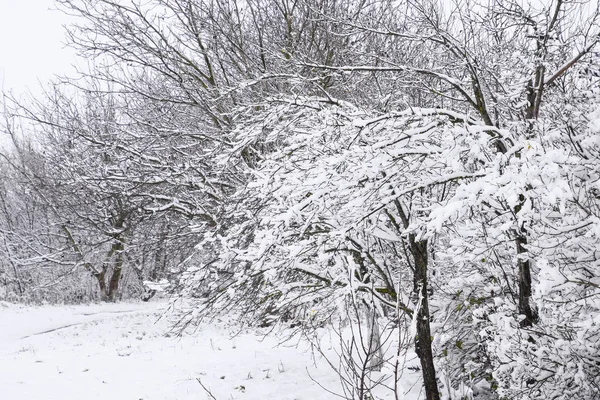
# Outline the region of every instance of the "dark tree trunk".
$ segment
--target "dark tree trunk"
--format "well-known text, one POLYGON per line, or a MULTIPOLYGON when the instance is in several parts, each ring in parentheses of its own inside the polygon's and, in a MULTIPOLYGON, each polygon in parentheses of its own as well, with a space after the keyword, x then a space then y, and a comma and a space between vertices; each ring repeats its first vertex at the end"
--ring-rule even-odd
POLYGON ((439 400, 440 398, 437 383, 431 344, 432 340, 430 326, 430 318, 428 302, 428 292, 427 288, 428 284, 427 274, 428 270, 428 240, 416 241, 412 233, 409 237, 411 252, 414 259, 414 290, 417 301, 421 297, 421 306, 418 311, 417 318, 417 335, 415 338, 415 348, 421 364, 425 390, 426 400, 439 400))
MULTIPOLYGON (((517 261, 519 277, 519 298, 518 305, 519 313, 526 317, 520 323, 522 327, 527 327, 533 325, 537 320, 537 314, 531 307, 530 302, 532 282, 530 268, 530 261, 519 258, 517 261)), ((527 239, 522 235, 518 235, 515 241, 517 253, 518 255, 526 253, 527 251, 524 246, 527 245, 527 239)))
POLYGON ((116 257, 113 270, 109 284, 107 300, 113 302, 117 300, 117 296, 122 272, 123 264, 123 258, 124 244, 121 238, 117 237, 115 239, 117 242, 113 244, 113 251, 116 257))
MULTIPOLYGON (((527 327, 533 325, 537 320, 537 314, 530 304, 530 301, 532 289, 532 283, 530 261, 519 257, 527 252, 526 246, 527 244, 526 229, 523 227, 517 227, 515 243, 517 255, 517 263, 519 286, 518 310, 520 314, 526 316, 520 323, 522 327, 527 327)), ((526 200, 525 195, 521 194, 519 197, 520 204, 515 207, 515 214, 518 214, 521 210, 523 204, 526 200)))
POLYGON ((105 273, 103 270, 103 272, 95 274, 94 276, 95 276, 97 280, 99 285, 100 297, 101 301, 108 301, 108 293, 105 280, 105 273))
POLYGON ((117 300, 117 296, 119 287, 119 283, 121 276, 122 269, 120 268, 117 269, 115 266, 115 269, 112 274, 111 278, 109 282, 109 286, 108 290, 107 301, 114 302, 117 300))

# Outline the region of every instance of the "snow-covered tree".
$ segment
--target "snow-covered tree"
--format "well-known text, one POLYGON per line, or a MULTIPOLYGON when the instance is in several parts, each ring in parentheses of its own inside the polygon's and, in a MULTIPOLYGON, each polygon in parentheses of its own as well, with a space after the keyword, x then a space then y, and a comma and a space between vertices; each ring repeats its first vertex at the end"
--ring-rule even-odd
MULTIPOLYGON (((321 100, 304 96, 267 99, 262 116, 239 121, 239 140, 257 140, 270 149, 252 173, 257 177, 240 196, 249 200, 239 210, 253 216, 228 236, 210 238, 221 243, 221 266, 213 260, 209 271, 193 269, 187 277, 191 291, 210 276, 222 278, 206 305, 244 306, 245 315, 268 314, 277 309, 284 318, 307 318, 319 303, 325 320, 341 307, 343 296, 368 293, 390 307, 397 303, 408 315, 420 309, 419 322, 429 321, 426 277, 435 280, 433 321, 444 322, 457 315, 462 323, 443 323, 433 344, 450 384, 449 392, 466 383, 465 395, 493 391, 544 396, 547 377, 498 358, 502 349, 519 354, 527 343, 537 342, 535 328, 545 323, 534 295, 542 283, 539 266, 550 256, 538 257, 538 227, 532 222, 554 214, 553 221, 563 220, 555 185, 564 185, 544 175, 556 162, 557 153, 574 154, 568 165, 596 165, 584 161, 585 117, 564 110, 582 108, 581 81, 598 40, 597 11, 593 3, 573 4, 560 1, 547 5, 523 7, 517 2, 460 3, 410 2, 348 4, 353 16, 350 20, 323 11, 319 14, 340 37, 348 38, 341 53, 354 55, 322 63, 305 54, 292 58, 296 65, 321 72, 327 81, 321 100), (421 283, 420 302, 406 290, 397 289, 398 282, 413 283, 413 294, 421 283), (513 327, 509 334, 499 329, 498 320, 513 327), (503 308, 503 318, 488 310, 503 308), (428 267, 425 274, 418 271, 419 262, 428 267), (484 333, 490 329, 499 336, 492 339, 484 333), (240 237, 253 239, 247 249, 240 237), (535 191, 540 184, 550 193, 535 191)), ((438 398, 436 381, 423 365, 428 398, 438 398)), ((595 174, 586 172, 583 187, 595 182, 595 174)), ((595 385, 589 375, 575 390, 595 385)), ((580 201, 591 205, 596 197, 587 193, 580 201)), ((574 179, 561 162, 566 183, 574 179)), ((592 244, 581 252, 593 258, 592 244)))

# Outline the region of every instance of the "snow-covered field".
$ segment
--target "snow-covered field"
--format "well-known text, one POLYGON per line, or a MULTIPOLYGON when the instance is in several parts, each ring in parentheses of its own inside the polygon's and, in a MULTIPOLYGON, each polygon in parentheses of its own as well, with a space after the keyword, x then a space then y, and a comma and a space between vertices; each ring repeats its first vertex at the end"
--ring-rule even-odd
MULTIPOLYGON (((0 302, 0 400, 91 400, 95 399, 128 400, 242 399, 281 400, 290 399, 307 400, 340 398, 322 388, 341 393, 340 379, 321 356, 312 352, 306 343, 296 341, 288 345, 280 345, 281 338, 260 335, 257 331, 241 330, 235 324, 218 321, 201 325, 194 333, 179 337, 169 332, 172 320, 165 302, 28 307, 0 302)), ((416 399, 420 390, 413 373, 407 390, 412 392, 407 398, 416 399)))
POLYGON ((277 346, 278 340, 273 337, 265 338, 245 331, 232 337, 237 331, 223 323, 205 324, 193 335, 187 335, 180 338, 168 334, 170 323, 168 318, 160 318, 166 307, 163 303, 137 304, 110 304, 52 307, 24 307, 0 302, 0 399, 9 400, 176 399, 202 399, 211 398, 198 382, 198 377, 217 399, 328 399, 336 397, 321 389, 311 376, 321 384, 333 389, 339 388, 338 379, 328 366, 317 358, 316 363, 306 344, 295 347, 277 346))

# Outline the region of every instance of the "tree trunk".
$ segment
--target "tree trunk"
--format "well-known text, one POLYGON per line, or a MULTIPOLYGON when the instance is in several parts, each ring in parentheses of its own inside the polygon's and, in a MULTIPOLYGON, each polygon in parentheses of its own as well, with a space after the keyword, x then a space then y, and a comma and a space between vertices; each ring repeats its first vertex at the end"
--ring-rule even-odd
POLYGON ((114 239, 118 241, 113 245, 114 254, 116 254, 116 258, 114 266, 109 285, 107 300, 111 302, 116 302, 119 286, 119 284, 122 272, 123 264, 123 256, 124 244, 122 240, 118 237, 114 239))
POLYGON ((122 270, 120 266, 118 269, 116 266, 110 278, 107 299, 107 301, 111 302, 115 302, 117 300, 117 296, 119 287, 119 283, 121 276, 121 274, 122 270))
POLYGON ((428 303, 427 277, 428 265, 428 240, 416 241, 413 233, 409 237, 411 252, 414 259, 414 291, 417 298, 421 298, 421 306, 418 311, 417 318, 417 334, 415 338, 415 348, 421 364, 425 390, 426 400, 439 400, 440 398, 437 383, 431 344, 432 340, 430 326, 430 317, 428 303))
MULTIPOLYGON (((526 245, 527 245, 526 229, 523 227, 517 227, 515 241, 517 256, 517 264, 519 284, 519 291, 518 310, 520 314, 526 317, 519 323, 523 327, 527 327, 533 325, 537 320, 537 314, 530 304, 532 282, 530 266, 530 261, 519 256, 527 253, 526 245)), ((515 214, 519 213, 526 199, 522 193, 519 197, 520 202, 515 208, 515 214)))
POLYGON ((99 285, 100 297, 101 301, 108 301, 108 294, 105 279, 105 273, 104 271, 93 275, 95 276, 97 280, 99 285))
MULTIPOLYGON (((530 261, 518 258, 517 262, 519 277, 519 300, 518 305, 519 313, 526 317, 520 323, 522 327, 527 327, 533 325, 537 319, 537 314, 532 308, 530 304, 531 290, 532 282, 530 268, 530 261)), ((518 256, 527 252, 524 246, 527 245, 527 239, 522 235, 518 235, 515 241, 518 256)))

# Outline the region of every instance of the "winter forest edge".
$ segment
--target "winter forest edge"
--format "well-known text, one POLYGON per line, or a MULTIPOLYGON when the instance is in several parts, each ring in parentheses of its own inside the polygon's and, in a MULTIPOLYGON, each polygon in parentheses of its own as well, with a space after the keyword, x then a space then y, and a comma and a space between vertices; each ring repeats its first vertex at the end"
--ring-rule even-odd
POLYGON ((150 299, 157 291, 167 293, 179 314, 175 329, 181 332, 211 317, 233 315, 242 324, 299 334, 319 348, 318 334, 326 329, 337 334, 342 345, 332 365, 343 384, 343 398, 352 399, 402 398, 396 386, 406 351, 416 352, 424 399, 600 399, 600 9, 597 1, 447 0, 55 0, 58 8, 76 19, 66 30, 69 45, 90 64, 75 77, 58 77, 46 85, 44 95, 24 99, 6 92, 2 98, 0 133, 12 142, 0 152, 0 301, 30 304, 150 299), (370 379, 370 372, 384 370, 392 377, 385 382, 370 379))

